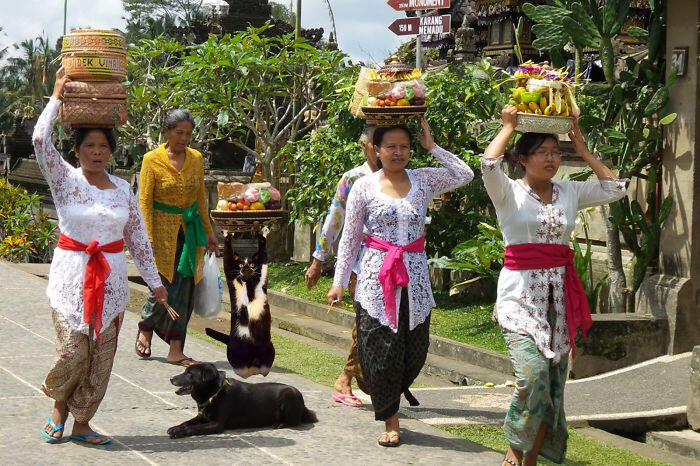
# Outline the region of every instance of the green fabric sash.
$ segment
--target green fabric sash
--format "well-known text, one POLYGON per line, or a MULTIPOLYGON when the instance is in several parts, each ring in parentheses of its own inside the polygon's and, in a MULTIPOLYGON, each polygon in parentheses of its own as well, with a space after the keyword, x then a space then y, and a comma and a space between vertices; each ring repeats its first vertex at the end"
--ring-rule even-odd
POLYGON ((206 235, 203 223, 198 211, 198 206, 197 202, 193 203, 190 207, 182 208, 153 201, 153 208, 168 213, 182 215, 185 225, 185 236, 183 248, 177 270, 183 277, 193 277, 196 264, 197 251, 196 250, 197 246, 206 246, 207 242, 206 235))

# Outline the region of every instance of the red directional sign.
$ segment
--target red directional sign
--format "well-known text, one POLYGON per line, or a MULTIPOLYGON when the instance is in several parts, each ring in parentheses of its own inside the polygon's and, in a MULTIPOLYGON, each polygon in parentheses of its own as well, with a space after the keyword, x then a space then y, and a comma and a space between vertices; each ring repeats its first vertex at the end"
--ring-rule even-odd
POLYGON ((389 6, 398 11, 422 10, 450 8, 451 0, 388 0, 389 6))
POLYGON ((388 28, 397 35, 415 35, 419 34, 423 35, 446 34, 450 32, 451 28, 451 15, 435 15, 433 16, 401 18, 394 21, 388 28))

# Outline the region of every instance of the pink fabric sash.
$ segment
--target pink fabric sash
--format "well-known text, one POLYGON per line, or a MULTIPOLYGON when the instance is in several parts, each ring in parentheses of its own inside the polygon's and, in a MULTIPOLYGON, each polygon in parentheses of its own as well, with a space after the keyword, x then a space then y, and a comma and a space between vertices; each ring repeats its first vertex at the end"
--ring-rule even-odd
POLYGON ((385 315, 393 327, 397 328, 397 314, 395 296, 395 287, 406 287, 409 282, 409 276, 403 261, 403 252, 409 252, 416 253, 425 251, 425 235, 415 241, 405 246, 398 246, 386 241, 367 234, 364 241, 364 247, 380 250, 387 252, 378 276, 383 292, 385 303, 385 315))
POLYGON ((526 243, 506 246, 505 253, 504 267, 510 270, 523 270, 544 269, 565 266, 564 289, 570 344, 574 357, 574 340, 578 328, 581 327, 584 339, 588 330, 592 325, 592 320, 585 292, 581 281, 574 267, 573 260, 573 251, 565 244, 526 243))

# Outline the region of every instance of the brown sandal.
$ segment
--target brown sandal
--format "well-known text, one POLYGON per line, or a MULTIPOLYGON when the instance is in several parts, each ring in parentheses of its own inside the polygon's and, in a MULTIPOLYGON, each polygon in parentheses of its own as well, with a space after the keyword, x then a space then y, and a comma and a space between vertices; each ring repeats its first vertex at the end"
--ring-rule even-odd
POLYGON ((175 361, 165 361, 169 364, 176 365, 187 367, 197 363, 198 362, 189 357, 185 357, 185 358, 175 361))
POLYGON ((400 437, 399 433, 395 431, 385 432, 380 435, 377 440, 379 445, 385 447, 395 447, 399 446, 400 442, 400 437), (387 440, 385 441, 380 440, 384 435, 387 440), (394 438, 398 440, 395 442, 390 441, 394 438))
POLYGON ((146 353, 145 351, 151 349, 151 344, 147 344, 140 341, 140 334, 142 333, 140 329, 139 329, 137 333, 136 341, 135 346, 135 351, 137 355, 143 359, 145 359, 150 358, 151 354, 150 352, 146 353), (144 351, 140 351, 138 347, 143 347, 144 351))

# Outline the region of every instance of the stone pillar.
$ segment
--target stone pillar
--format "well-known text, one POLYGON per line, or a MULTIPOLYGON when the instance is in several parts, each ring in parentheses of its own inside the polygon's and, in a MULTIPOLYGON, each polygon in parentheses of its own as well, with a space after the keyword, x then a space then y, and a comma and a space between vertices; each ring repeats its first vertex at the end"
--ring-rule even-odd
POLYGON ((312 258, 312 254, 315 249, 315 242, 316 236, 313 231, 313 227, 309 225, 303 225, 296 221, 294 222, 294 241, 293 254, 291 258, 294 262, 310 263, 312 258))
POLYGON ((700 256, 700 161, 697 156, 700 142, 700 122, 697 115, 697 104, 700 87, 698 80, 698 34, 697 25, 700 9, 700 0, 669 0, 666 53, 667 61, 667 74, 670 69, 672 53, 675 48, 687 47, 687 73, 677 79, 670 92, 672 110, 678 114, 676 122, 667 128, 663 161, 662 197, 673 195, 674 207, 661 232, 659 265, 660 274, 647 278, 640 289, 638 311, 652 314, 657 317, 667 319, 669 328, 668 353, 673 354, 689 351, 700 341, 700 256))
POLYGON ((700 432, 700 345, 694 347, 693 353, 691 358, 690 381, 690 386, 687 405, 687 416, 690 427, 694 430, 700 432))

